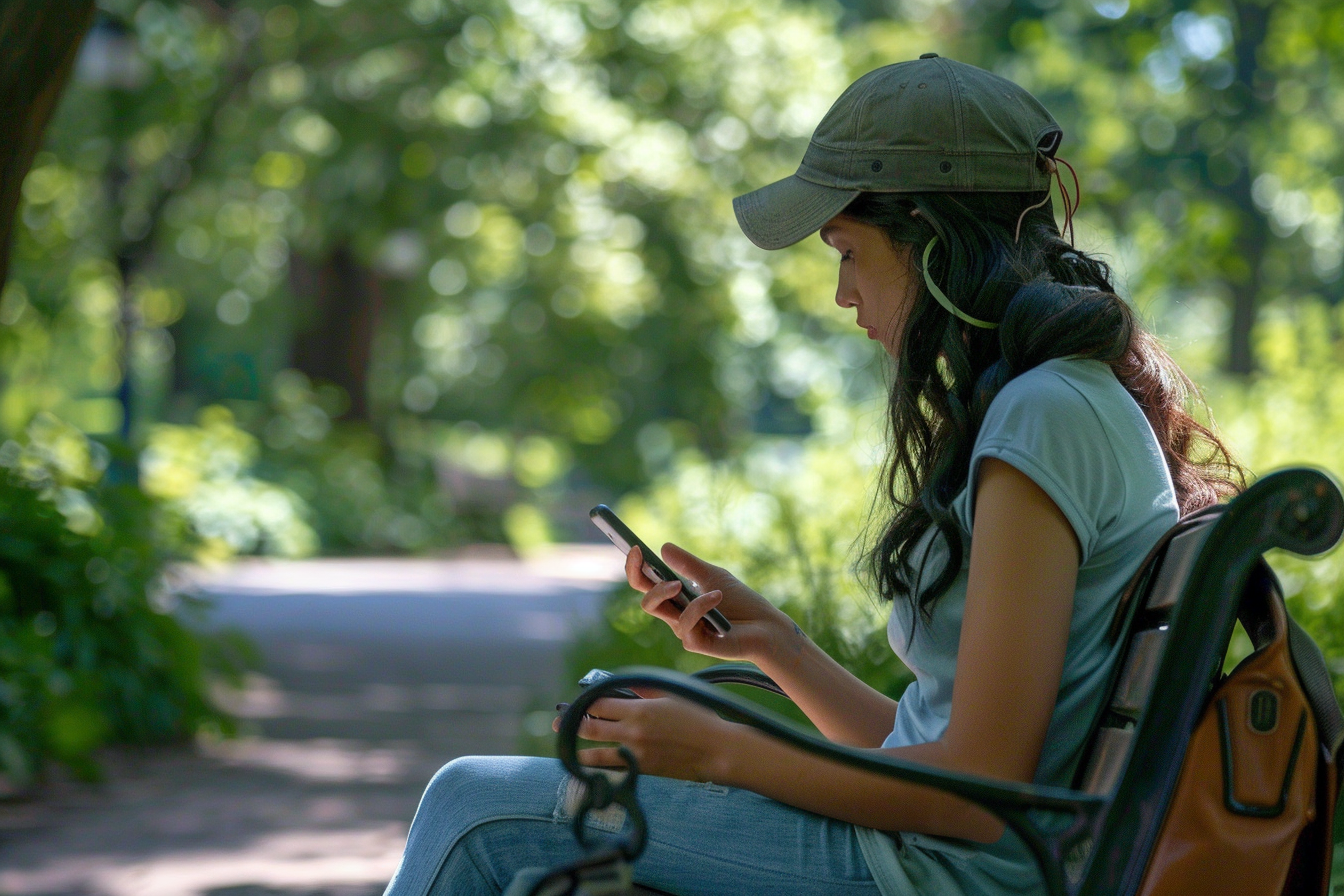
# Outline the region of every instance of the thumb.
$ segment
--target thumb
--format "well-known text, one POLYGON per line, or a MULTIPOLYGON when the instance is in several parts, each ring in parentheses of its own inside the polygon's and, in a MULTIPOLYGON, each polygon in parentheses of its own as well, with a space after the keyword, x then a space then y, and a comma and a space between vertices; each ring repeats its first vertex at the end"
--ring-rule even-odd
POLYGON ((688 578, 701 586, 703 590, 710 590, 721 586, 725 580, 731 580, 732 576, 727 570, 707 562, 686 550, 670 542, 663 545, 661 552, 664 560, 673 570, 684 578, 688 578))

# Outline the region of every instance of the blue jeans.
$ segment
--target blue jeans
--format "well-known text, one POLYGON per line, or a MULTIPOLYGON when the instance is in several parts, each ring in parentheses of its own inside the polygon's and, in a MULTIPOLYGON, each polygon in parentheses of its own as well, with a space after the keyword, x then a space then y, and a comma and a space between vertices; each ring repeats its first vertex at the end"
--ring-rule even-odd
MULTIPOLYGON (((852 825, 784 805, 749 791, 642 775, 636 788, 648 822, 648 846, 633 866, 636 882, 680 896, 736 894, 879 896, 852 825)), ((572 833, 572 819, 581 791, 557 760, 526 757, 463 757, 444 766, 429 783, 414 819, 401 863, 384 896, 471 896, 501 893, 521 867, 555 866, 583 854, 572 833)), ((628 826, 624 808, 616 806, 589 815, 588 826, 595 831, 617 832, 628 826)))

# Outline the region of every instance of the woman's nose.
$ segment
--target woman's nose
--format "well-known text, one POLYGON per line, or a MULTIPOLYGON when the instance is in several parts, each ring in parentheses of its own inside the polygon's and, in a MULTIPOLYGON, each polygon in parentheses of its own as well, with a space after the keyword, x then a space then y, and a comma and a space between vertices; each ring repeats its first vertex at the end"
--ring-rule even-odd
POLYGON ((836 304, 842 308, 856 307, 859 302, 859 297, 852 281, 852 277, 843 267, 838 276, 837 288, 835 298, 836 304))

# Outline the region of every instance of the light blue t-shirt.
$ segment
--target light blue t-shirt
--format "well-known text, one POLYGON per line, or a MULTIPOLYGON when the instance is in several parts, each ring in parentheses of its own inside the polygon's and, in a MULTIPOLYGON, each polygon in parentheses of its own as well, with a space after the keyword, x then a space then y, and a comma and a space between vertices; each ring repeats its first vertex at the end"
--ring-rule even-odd
MULTIPOLYGON (((882 744, 890 748, 940 739, 948 724, 969 564, 977 467, 984 457, 998 458, 1030 477, 1060 507, 1076 534, 1082 552, 1061 683, 1035 782, 1069 787, 1119 649, 1106 636, 1119 597, 1153 544, 1179 519, 1174 491, 1161 449, 1143 413, 1106 364, 1089 360, 1053 359, 1008 382, 991 404, 973 448, 967 487, 952 502, 963 545, 962 569, 934 607, 931 621, 920 620, 911 638, 911 611, 907 601, 894 601, 888 632, 892 648, 916 676, 899 700, 893 731, 882 744)), ((859 828, 864 853, 884 896, 948 892, 986 894, 1032 892, 1040 889, 1040 877, 1012 834, 991 846, 903 832, 899 846, 885 835, 859 828)), ((931 531, 925 539, 932 542, 922 576, 930 580, 947 560, 946 544, 931 531)))

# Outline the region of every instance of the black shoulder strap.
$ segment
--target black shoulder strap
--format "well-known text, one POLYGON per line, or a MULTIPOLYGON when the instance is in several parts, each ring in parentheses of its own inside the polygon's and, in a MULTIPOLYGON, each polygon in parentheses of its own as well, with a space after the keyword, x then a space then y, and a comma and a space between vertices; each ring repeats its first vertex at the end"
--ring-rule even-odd
POLYGON ((1274 606, 1280 607, 1287 622, 1287 635, 1289 653, 1295 672, 1316 720, 1319 739, 1331 762, 1336 761, 1344 744, 1344 714, 1335 696, 1332 681, 1323 652, 1306 631, 1295 621, 1287 610, 1280 584, 1262 556, 1257 561, 1241 597, 1238 618, 1257 650, 1275 638, 1276 630, 1274 606))
POLYGON ((1327 751, 1331 761, 1336 761, 1344 744, 1344 715, 1335 696, 1326 661, 1320 648, 1289 614, 1288 618, 1290 655, 1301 683, 1314 712, 1322 745, 1327 751))

